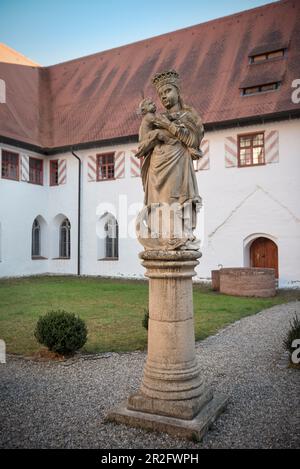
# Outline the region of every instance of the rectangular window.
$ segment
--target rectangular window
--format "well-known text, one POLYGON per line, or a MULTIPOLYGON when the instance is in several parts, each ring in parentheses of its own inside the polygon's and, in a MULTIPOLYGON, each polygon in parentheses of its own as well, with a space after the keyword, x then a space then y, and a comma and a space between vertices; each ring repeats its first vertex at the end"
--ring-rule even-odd
POLYGON ((114 157, 114 153, 107 153, 105 154, 97 155, 97 181, 103 180, 114 179, 114 172, 115 168, 114 157))
POLYGON ((261 165, 265 164, 264 151, 264 133, 262 132, 260 133, 250 134, 238 136, 238 167, 244 167, 257 165, 261 165))
POLYGON ((259 92, 259 87, 248 87, 250 88, 246 88, 243 90, 243 94, 246 95, 254 94, 259 92))
POLYGON ((280 82, 274 82, 276 83, 272 83, 258 86, 252 87, 243 88, 242 93, 245 96, 251 95, 253 94, 265 92, 272 91, 276 90, 280 88, 280 82))
POLYGON ((51 160, 50 163, 50 186, 54 186, 58 185, 58 160, 51 160))
POLYGON ((2 150, 2 178, 10 179, 15 180, 19 180, 19 154, 10 151, 2 150))
POLYGON ((261 54, 259 55, 254 56, 250 59, 252 59, 252 63, 256 63, 261 62, 267 60, 267 54, 261 54))
POLYGON ((43 185, 43 160, 31 157, 29 159, 29 182, 34 184, 43 185))
POLYGON ((274 59, 274 58, 283 57, 285 54, 285 50, 283 49, 281 50, 276 51, 272 52, 269 52, 267 55, 267 60, 274 59))
POLYGON ((280 50, 269 52, 267 52, 262 54, 258 54, 250 56, 250 64, 263 62, 278 58, 283 57, 284 57, 286 49, 278 49, 280 50))

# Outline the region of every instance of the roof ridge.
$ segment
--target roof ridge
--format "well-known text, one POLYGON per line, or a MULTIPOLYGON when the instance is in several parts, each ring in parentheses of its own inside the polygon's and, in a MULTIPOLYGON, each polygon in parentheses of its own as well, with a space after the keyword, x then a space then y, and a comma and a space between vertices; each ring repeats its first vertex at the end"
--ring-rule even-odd
MULTIPOLYGON (((11 53, 15 56, 19 57, 26 60, 27 61, 29 66, 32 66, 40 67, 40 64, 39 64, 31 59, 20 52, 14 49, 6 44, 2 42, 0 42, 0 50, 2 49, 6 50, 11 53), (29 64, 30 62, 30 65, 29 64)), ((16 63, 14 64, 21 65, 25 65, 21 63, 16 63)), ((1 58, 0 61, 1 63, 1 58)), ((7 62, 10 63, 12 62, 7 62)))

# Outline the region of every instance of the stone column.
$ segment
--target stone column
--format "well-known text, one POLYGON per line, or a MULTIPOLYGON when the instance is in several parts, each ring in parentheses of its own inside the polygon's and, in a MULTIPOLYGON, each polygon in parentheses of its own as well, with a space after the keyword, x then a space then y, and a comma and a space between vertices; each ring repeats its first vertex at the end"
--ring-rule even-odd
POLYGON ((212 391, 205 386, 201 377, 200 368, 196 358, 193 311, 192 278, 196 273, 194 269, 201 255, 199 251, 190 250, 186 251, 148 250, 140 254, 143 266, 147 269, 145 274, 149 279, 149 315, 148 338, 148 354, 140 389, 137 394, 131 396, 117 409, 109 414, 108 419, 118 422, 155 430, 162 431, 181 436, 200 439, 219 413, 223 410, 227 399, 223 396, 215 398, 212 391))
POLYGON ((191 419, 196 415, 203 404, 212 398, 212 393, 205 391, 203 385, 195 353, 195 345, 192 290, 192 277, 196 274, 194 268, 198 263, 197 259, 202 255, 197 251, 145 251, 139 255, 143 260, 143 265, 147 270, 145 275, 149 278, 149 316, 148 339, 148 355, 141 387, 139 393, 129 398, 128 408, 153 413, 157 413, 184 419, 191 419))

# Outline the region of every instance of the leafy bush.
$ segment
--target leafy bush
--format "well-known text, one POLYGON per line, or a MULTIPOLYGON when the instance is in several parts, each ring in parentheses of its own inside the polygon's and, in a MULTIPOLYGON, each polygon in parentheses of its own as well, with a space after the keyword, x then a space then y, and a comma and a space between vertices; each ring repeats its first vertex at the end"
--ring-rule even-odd
POLYGON ((84 321, 74 314, 61 310, 51 311, 38 319, 34 334, 38 342, 48 347, 49 350, 64 355, 68 355, 72 354, 83 346, 87 339, 87 329, 84 321))
POLYGON ((149 315, 149 311, 148 309, 144 309, 144 317, 142 321, 142 325, 147 331, 148 329, 149 315))
POLYGON ((292 347, 292 342, 296 339, 300 339, 300 318, 299 318, 295 315, 291 321, 290 322, 290 326, 291 326, 284 341, 284 346, 291 354, 296 349, 292 347))

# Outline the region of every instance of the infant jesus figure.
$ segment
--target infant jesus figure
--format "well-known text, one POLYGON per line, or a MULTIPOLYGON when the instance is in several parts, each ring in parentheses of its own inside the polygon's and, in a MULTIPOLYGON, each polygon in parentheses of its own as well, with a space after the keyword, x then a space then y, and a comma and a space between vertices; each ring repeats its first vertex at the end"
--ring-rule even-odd
POLYGON ((171 135, 167 130, 163 129, 158 129, 155 124, 156 120, 156 106, 154 102, 149 98, 145 98, 140 102, 138 112, 142 117, 142 121, 139 130, 139 144, 137 152, 135 156, 138 158, 147 157, 157 144, 162 143, 171 143, 173 139, 171 135))
MULTIPOLYGON (((172 121, 180 127, 184 127, 184 124, 180 122, 180 118, 168 118, 164 115, 159 117, 156 114, 156 104, 149 98, 145 98, 140 102, 138 112, 142 117, 142 121, 139 130, 139 144, 137 152, 135 155, 137 158, 148 157, 149 155, 156 145, 161 143, 168 144, 172 144, 176 138, 167 130, 172 121)), ((189 149, 192 159, 198 159, 203 156, 202 151, 191 148, 189 149)), ((184 113, 182 117, 184 117, 184 113)))

